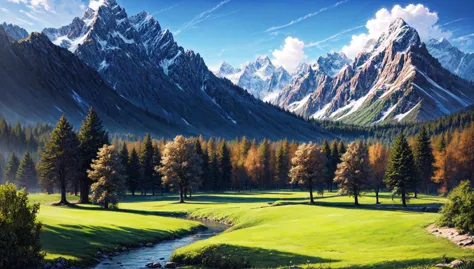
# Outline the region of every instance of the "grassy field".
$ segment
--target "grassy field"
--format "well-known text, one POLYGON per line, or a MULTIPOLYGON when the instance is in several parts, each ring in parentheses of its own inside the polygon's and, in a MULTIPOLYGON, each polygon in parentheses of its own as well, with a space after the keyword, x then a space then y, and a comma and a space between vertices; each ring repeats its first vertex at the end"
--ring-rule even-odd
MULTIPOLYGON (((138 212, 105 211, 91 205, 73 207, 75 208, 49 206, 48 204, 59 200, 59 195, 32 194, 30 198, 31 202, 42 203, 38 218, 43 224, 43 230, 41 236, 42 246, 47 255, 46 259, 50 260, 61 256, 82 264, 94 263, 93 256, 99 249, 110 250, 119 246, 133 246, 139 243, 154 242, 187 234, 202 226, 199 222, 152 215, 138 212)), ((69 200, 74 202, 78 198, 71 196, 69 200)))
MULTIPOLYGON (((232 263, 234 258, 240 263, 243 259, 253 266, 264 268, 294 265, 313 265, 330 264, 332 268, 400 268, 420 264, 433 264, 441 261, 443 255, 458 258, 474 258, 474 251, 461 249, 445 239, 437 238, 426 232, 423 228, 437 220, 438 214, 414 212, 398 209, 377 209, 373 206, 375 199, 373 194, 366 194, 360 201, 361 207, 352 207, 352 199, 331 194, 316 199, 317 205, 307 205, 307 192, 269 192, 198 194, 183 204, 177 203, 178 197, 174 195, 166 196, 129 197, 121 203, 119 212, 103 212, 91 206, 82 208, 59 208, 43 206, 40 212, 40 220, 46 225, 42 237, 44 248, 50 258, 59 255, 82 259, 101 247, 139 241, 187 231, 198 226, 195 222, 164 217, 173 214, 187 214, 196 218, 207 218, 231 222, 235 225, 221 235, 190 245, 175 252, 174 260, 190 262, 201 262, 203 256, 207 258, 207 264, 223 264, 222 256, 232 263), (85 248, 94 250, 85 253, 85 248)), ((409 206, 444 204, 444 197, 421 196, 411 200, 409 206)), ((382 206, 401 205, 398 199, 392 201, 390 194, 384 192, 381 196, 382 206)), ((32 199, 45 203, 52 202, 49 196, 33 195, 32 199)))

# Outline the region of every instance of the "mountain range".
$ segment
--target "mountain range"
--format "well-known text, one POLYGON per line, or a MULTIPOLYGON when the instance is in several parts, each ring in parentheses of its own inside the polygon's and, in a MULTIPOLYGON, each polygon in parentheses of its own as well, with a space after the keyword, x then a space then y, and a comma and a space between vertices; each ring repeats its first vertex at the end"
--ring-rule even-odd
POLYGON ((427 43, 427 47, 430 54, 437 58, 443 67, 462 78, 470 81, 474 81, 474 53, 466 53, 460 50, 456 47, 451 45, 447 39, 443 38, 439 40, 434 39, 430 39, 427 43))
POLYGON ((347 64, 333 77, 313 68, 307 68, 305 73, 282 90, 274 103, 301 116, 310 118, 339 120, 339 121, 366 125, 391 122, 408 122, 428 120, 457 111, 474 103, 474 88, 473 84, 453 74, 442 66, 438 60, 430 54, 425 44, 421 42, 417 31, 400 18, 392 22, 388 30, 376 40, 368 41, 366 52, 361 52, 355 59, 352 64, 347 64))
POLYGON ((343 53, 328 53, 327 55, 318 57, 314 64, 301 63, 296 72, 290 74, 282 66, 276 67, 269 58, 268 56, 260 56, 253 62, 248 62, 239 68, 235 68, 226 62, 222 62, 214 73, 219 77, 226 78, 236 85, 240 86, 256 97, 266 102, 274 103, 280 92, 293 81, 297 79, 308 70, 310 66, 314 69, 319 71, 329 76, 333 76, 345 65, 351 62, 343 53))
POLYGON ((208 68, 198 53, 186 51, 175 42, 170 31, 162 29, 159 23, 149 14, 145 12, 129 17, 124 9, 119 6, 115 0, 106 0, 96 9, 87 9, 82 18, 75 18, 72 23, 57 29, 44 29, 42 33, 34 33, 26 39, 18 41, 4 32, 0 45, 4 51, 0 59, 0 71, 5 79, 1 85, 0 92, 9 98, 2 99, 2 115, 8 119, 24 121, 56 121, 62 113, 66 115, 76 124, 80 124, 89 106, 93 106, 104 119, 104 123, 109 129, 125 132, 149 131, 157 135, 170 136, 180 134, 232 137, 245 135, 255 138, 277 138, 288 137, 301 140, 321 138, 325 132, 312 124, 255 98, 244 90, 227 80, 216 77, 208 68))
POLYGON ((286 137, 299 140, 318 139, 332 135, 302 118, 328 119, 364 125, 428 120, 458 111, 474 103, 473 68, 473 55, 461 51, 444 40, 432 40, 426 44, 421 41, 417 31, 400 18, 392 22, 387 32, 378 38, 367 43, 366 50, 350 61, 343 53, 330 53, 317 59, 312 63, 302 63, 295 73, 290 73, 264 56, 236 68, 224 62, 212 73, 199 54, 178 45, 170 31, 162 28, 151 14, 144 12, 131 16, 114 0, 106 0, 96 9, 87 8, 83 16, 60 28, 48 28, 30 35, 20 27, 4 23, 0 28, 0 91, 3 97, 0 101, 0 117, 29 123, 39 121, 54 123, 63 114, 78 126, 91 106, 95 108, 109 130, 124 133, 141 133, 149 131, 156 135, 170 137, 178 134, 228 137, 243 136, 276 139, 286 137))

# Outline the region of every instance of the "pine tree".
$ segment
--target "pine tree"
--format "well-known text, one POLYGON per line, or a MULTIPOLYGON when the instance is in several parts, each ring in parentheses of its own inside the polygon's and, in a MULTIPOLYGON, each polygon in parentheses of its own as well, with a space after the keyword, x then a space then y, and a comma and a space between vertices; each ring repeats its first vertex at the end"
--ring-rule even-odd
POLYGON ((5 174, 4 172, 5 181, 8 182, 12 183, 16 181, 16 176, 19 165, 19 160, 15 153, 16 152, 12 152, 5 166, 5 174))
POLYGON ((394 190, 394 194, 401 195, 401 198, 403 206, 406 207, 407 199, 409 198, 409 194, 413 187, 413 185, 416 179, 416 169, 414 161, 413 154, 407 141, 404 134, 400 132, 400 135, 395 139, 388 168, 386 172, 385 182, 391 186, 394 190))
POLYGON ((210 138, 208 142, 209 165, 209 176, 208 180, 205 179, 206 182, 207 180, 207 184, 211 190, 218 191, 218 187, 219 187, 218 183, 219 175, 219 170, 217 156, 215 147, 215 143, 213 138, 210 138))
POLYGON ((225 190, 231 184, 232 172, 232 167, 229 150, 225 141, 221 141, 218 148, 217 159, 219 174, 220 177, 218 181, 219 183, 219 189, 221 189, 225 190))
POLYGON ((127 174, 126 185, 134 197, 136 191, 139 187, 139 183, 141 179, 141 167, 139 157, 137 152, 134 147, 131 152, 127 168, 127 174))
POLYGON ((324 176, 326 172, 326 166, 325 165, 327 161, 325 155, 317 145, 311 142, 308 144, 301 144, 296 152, 292 160, 292 167, 290 171, 291 183, 297 182, 301 184, 306 187, 309 191, 310 195, 310 204, 314 203, 313 193, 313 189, 322 190, 325 182, 324 176))
POLYGON ((200 185, 201 179, 200 177, 202 172, 201 167, 201 160, 195 150, 195 142, 182 136, 177 136, 174 140, 166 144, 163 154, 161 165, 158 169, 163 176, 163 181, 178 189, 180 194, 180 203, 184 203, 184 195, 185 189, 191 186, 196 186, 200 185))
POLYGON ((331 180, 331 192, 332 190, 332 184, 334 180, 335 173, 337 169, 337 165, 341 162, 340 157, 339 151, 338 144, 337 140, 334 140, 331 145, 331 154, 329 162, 330 164, 329 166, 330 172, 328 173, 331 180))
POLYGON ((289 183, 289 175, 288 177, 290 167, 289 166, 289 162, 288 149, 289 145, 287 140, 286 139, 282 141, 281 142, 275 154, 276 162, 275 168, 275 172, 276 182, 278 183, 279 187, 282 187, 289 183))
POLYGON ((362 191, 369 189, 370 184, 369 183, 369 158, 367 149, 362 141, 355 141, 350 144, 341 159, 342 163, 338 164, 335 175, 335 182, 338 183, 339 193, 343 195, 348 195, 354 198, 354 205, 359 205, 358 199, 361 195, 362 191))
POLYGON ((80 167, 78 174, 80 185, 80 199, 79 203, 84 204, 90 203, 89 198, 90 186, 92 183, 87 174, 87 170, 89 170, 93 159, 97 158, 98 151, 104 145, 109 143, 108 133, 103 130, 102 122, 92 107, 91 107, 88 114, 83 122, 78 135, 79 145, 80 167))
POLYGON ((27 190, 31 189, 32 187, 36 186, 37 180, 37 175, 36 171, 35 164, 29 152, 26 152, 20 162, 16 176, 16 180, 17 186, 18 186, 27 190))
POLYGON ((209 190, 208 187, 209 189, 208 179, 210 171, 209 170, 209 158, 207 148, 203 150, 201 142, 201 139, 196 139, 195 142, 195 149, 196 153, 200 158, 202 162, 202 177, 203 181, 202 183, 204 190, 209 190))
POLYGON ((326 161, 327 159, 326 166, 326 176, 325 174, 327 188, 328 192, 331 192, 332 191, 332 187, 333 179, 331 164, 331 157, 332 155, 330 146, 326 138, 323 142, 322 147, 322 151, 326 156, 326 161))
POLYGON ((94 182, 91 186, 92 195, 91 196, 94 203, 99 204, 107 210, 111 204, 112 208, 116 208, 119 201, 124 198, 126 193, 124 171, 120 154, 116 151, 114 146, 105 144, 102 148, 100 148, 96 159, 93 160, 90 171, 88 169, 88 176, 94 182))
POLYGON ((127 171, 129 160, 129 152, 126 143, 124 142, 120 151, 120 158, 123 166, 125 170, 126 171, 127 171))
POLYGON ((262 189, 266 186, 268 187, 270 184, 272 180, 271 168, 270 161, 270 150, 269 143, 265 138, 261 143, 258 149, 258 158, 260 166, 261 167, 260 172, 258 176, 258 184, 259 182, 260 189, 262 189))
POLYGON ((161 190, 163 195, 162 183, 162 179, 161 174, 157 171, 156 167, 161 165, 161 154, 159 146, 156 144, 154 145, 153 146, 153 167, 155 168, 153 173, 152 188, 152 194, 155 195, 155 192, 156 188, 162 189, 161 190))
POLYGON ((338 145, 339 160, 342 156, 346 151, 345 145, 343 141, 341 140, 338 145))
POLYGON ((40 178, 43 185, 49 189, 53 184, 60 186, 61 195, 61 199, 58 205, 65 205, 69 204, 66 198, 66 190, 67 184, 73 180, 77 166, 78 141, 76 135, 73 131, 73 127, 63 115, 57 125, 50 135, 49 141, 46 142, 45 148, 42 152, 39 166, 40 178))
POLYGON ((424 192, 429 193, 430 191, 431 179, 434 173, 434 166, 435 159, 432 151, 430 139, 424 127, 422 127, 416 139, 414 150, 414 158, 415 164, 417 168, 417 179, 415 182, 415 199, 417 196, 417 185, 420 181, 422 183, 424 192))
POLYGON ((141 176, 140 185, 142 192, 142 194, 146 195, 147 191, 151 186, 153 181, 153 176, 155 172, 153 163, 153 159, 154 151, 150 134, 148 133, 145 137, 141 147, 140 159, 141 171, 141 176))
POLYGON ((6 183, 5 182, 4 176, 5 166, 5 160, 3 154, 0 154, 0 184, 6 183))

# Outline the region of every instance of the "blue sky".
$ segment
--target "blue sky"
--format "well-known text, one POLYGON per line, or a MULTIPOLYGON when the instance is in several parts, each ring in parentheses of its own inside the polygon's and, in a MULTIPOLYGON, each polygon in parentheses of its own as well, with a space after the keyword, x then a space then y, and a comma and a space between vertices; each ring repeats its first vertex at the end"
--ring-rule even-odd
MULTIPOLYGON (((209 66, 214 67, 224 60, 236 66, 262 55, 267 55, 278 63, 290 69, 294 67, 294 61, 314 61, 316 57, 331 51, 342 51, 353 54, 368 37, 376 36, 387 19, 400 14, 407 16, 409 23, 419 24, 423 39, 430 37, 446 37, 454 44, 466 51, 473 51, 474 29, 474 1, 463 0, 459 1, 434 0, 430 1, 330 0, 261 0, 255 1, 236 0, 116 0, 131 16, 143 10, 153 14, 163 27, 171 30, 179 44, 186 49, 192 49, 202 55, 209 66), (375 18, 370 27, 367 27, 369 20, 375 18), (387 12, 380 12, 376 15, 384 7, 387 12), (399 9, 393 7, 399 5, 399 9)), ((30 31, 38 31, 46 27, 57 27, 67 24, 76 16, 81 16, 85 7, 89 5, 89 0, 0 0, 0 20, 20 25, 30 31)))

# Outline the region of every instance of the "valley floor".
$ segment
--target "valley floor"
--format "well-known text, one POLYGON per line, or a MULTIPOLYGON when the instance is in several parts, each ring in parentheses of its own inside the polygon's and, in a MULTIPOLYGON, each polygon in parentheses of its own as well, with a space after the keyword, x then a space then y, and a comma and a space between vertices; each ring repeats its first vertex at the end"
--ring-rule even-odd
MULTIPOLYGON (((184 204, 177 203, 177 196, 171 195, 163 196, 129 197, 119 205, 120 211, 103 211, 93 206, 82 206, 75 208, 58 208, 45 205, 55 196, 33 195, 31 199, 45 204, 41 207, 39 219, 45 225, 41 240, 48 259, 60 256, 85 261, 99 249, 123 244, 130 244, 185 234, 200 226, 198 222, 165 217, 172 214, 186 214, 195 218, 208 218, 235 224, 224 233, 177 250, 172 258, 178 262, 201 263, 204 256, 207 265, 244 262, 258 268, 281 267, 292 265, 311 266, 329 265, 333 268, 401 268, 422 264, 433 264, 441 262, 443 255, 460 259, 474 259, 474 251, 460 248, 446 239, 434 237, 423 228, 436 221, 438 213, 417 212, 402 209, 397 198, 393 202, 389 193, 381 194, 382 207, 376 208, 374 194, 368 194, 360 199, 361 206, 353 207, 351 198, 338 196, 334 193, 328 193, 316 199, 316 205, 307 204, 307 192, 274 191, 270 192, 255 192, 196 194, 184 204)), ((411 199, 409 207, 434 207, 444 203, 444 198, 424 195, 417 199, 411 199)))

